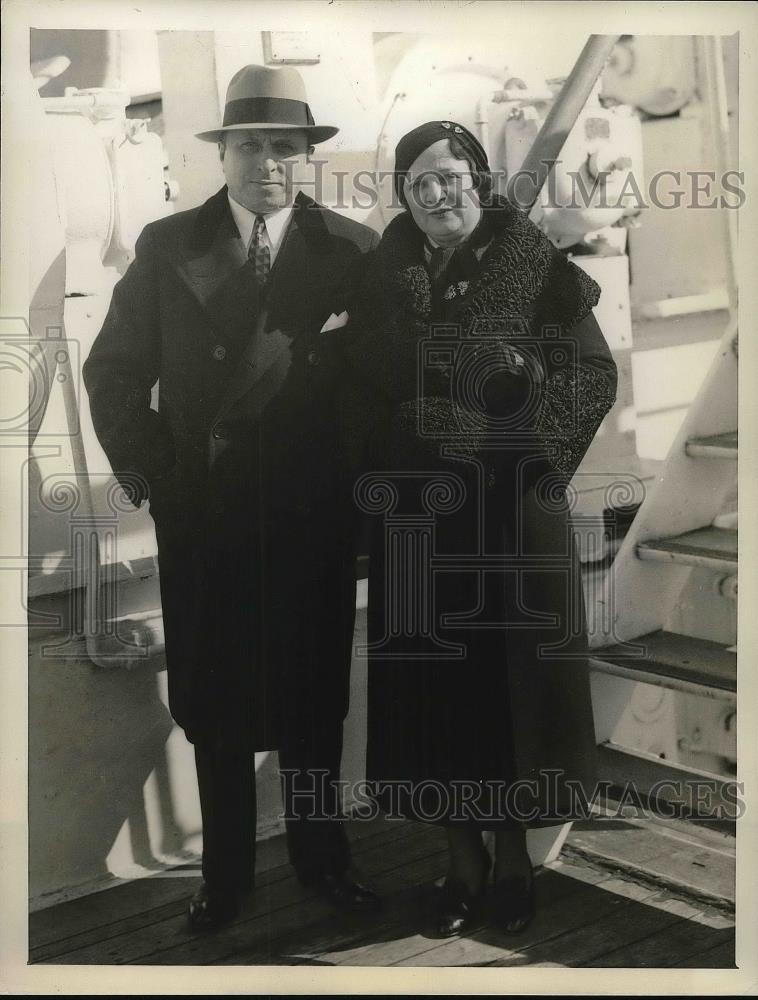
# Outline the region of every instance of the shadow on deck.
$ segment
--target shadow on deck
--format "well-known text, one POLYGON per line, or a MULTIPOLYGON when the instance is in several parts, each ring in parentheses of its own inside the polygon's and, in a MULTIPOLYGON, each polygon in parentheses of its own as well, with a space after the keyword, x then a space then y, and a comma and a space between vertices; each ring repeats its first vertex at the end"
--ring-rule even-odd
POLYGON ((192 936, 186 924, 186 905, 199 880, 199 865, 184 865, 36 912, 30 918, 30 963, 60 964, 415 966, 655 967, 734 968, 734 921, 723 910, 598 866, 579 856, 558 861, 538 873, 538 916, 525 933, 510 938, 485 922, 464 938, 436 939, 428 916, 432 884, 445 870, 444 836, 438 828, 381 820, 349 824, 356 867, 384 897, 383 911, 371 916, 340 914, 297 882, 287 861, 282 837, 259 844, 258 887, 236 922, 211 936, 192 936))

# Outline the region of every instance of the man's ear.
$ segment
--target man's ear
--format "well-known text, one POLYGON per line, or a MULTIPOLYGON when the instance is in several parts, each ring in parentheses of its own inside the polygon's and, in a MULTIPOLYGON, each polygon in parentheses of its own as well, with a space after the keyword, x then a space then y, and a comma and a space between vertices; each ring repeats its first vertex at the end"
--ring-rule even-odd
POLYGON ((308 146, 306 153, 307 161, 309 163, 311 158, 315 152, 315 146, 312 145, 308 146))
POLYGON ((223 162, 224 158, 225 148, 225 141, 221 138, 218 142, 218 149, 220 161, 223 162))

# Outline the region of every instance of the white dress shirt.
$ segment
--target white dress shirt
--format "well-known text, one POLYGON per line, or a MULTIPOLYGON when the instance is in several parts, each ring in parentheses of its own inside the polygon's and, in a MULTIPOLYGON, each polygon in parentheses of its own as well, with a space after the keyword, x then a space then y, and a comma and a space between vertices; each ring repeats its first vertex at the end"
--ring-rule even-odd
MULTIPOLYGON (((263 243, 269 247, 272 267, 283 240, 293 212, 293 207, 291 204, 264 216, 265 228, 263 238, 263 243)), ((249 249, 256 217, 256 213, 252 212, 237 202, 228 194, 229 203, 233 218, 245 247, 249 249)))

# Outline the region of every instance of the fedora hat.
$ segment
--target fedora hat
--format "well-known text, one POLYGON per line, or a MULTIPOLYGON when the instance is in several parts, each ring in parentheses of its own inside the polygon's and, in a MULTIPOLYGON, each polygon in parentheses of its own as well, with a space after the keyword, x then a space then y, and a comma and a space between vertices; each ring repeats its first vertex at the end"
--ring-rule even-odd
POLYGON ((203 141, 216 142, 227 132, 246 129, 301 129, 307 132, 311 143, 321 142, 335 135, 340 130, 331 126, 316 126, 309 106, 307 102, 304 83, 299 72, 290 66, 278 69, 256 65, 246 65, 235 74, 228 85, 223 120, 221 128, 202 132, 196 136, 203 141))

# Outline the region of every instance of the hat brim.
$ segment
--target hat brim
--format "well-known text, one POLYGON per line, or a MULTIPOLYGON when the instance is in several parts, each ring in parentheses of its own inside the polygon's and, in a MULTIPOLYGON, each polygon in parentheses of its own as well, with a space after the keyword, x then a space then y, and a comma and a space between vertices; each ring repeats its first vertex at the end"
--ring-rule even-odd
POLYGON ((208 142, 217 142, 226 134, 233 131, 262 129, 260 130, 273 130, 306 131, 311 143, 319 143, 325 141, 338 133, 339 128, 331 126, 303 126, 281 123, 257 122, 255 123, 243 123, 221 127, 217 129, 206 131, 196 134, 197 139, 208 142))

